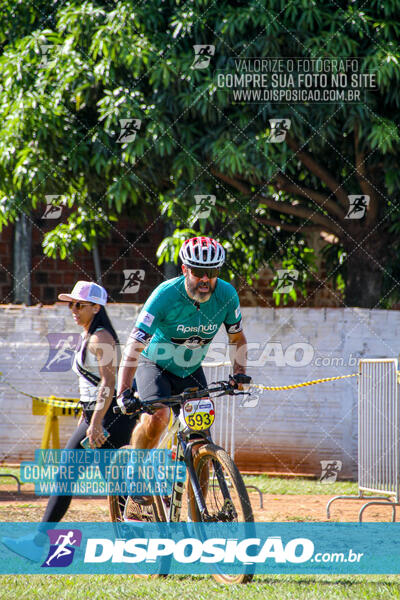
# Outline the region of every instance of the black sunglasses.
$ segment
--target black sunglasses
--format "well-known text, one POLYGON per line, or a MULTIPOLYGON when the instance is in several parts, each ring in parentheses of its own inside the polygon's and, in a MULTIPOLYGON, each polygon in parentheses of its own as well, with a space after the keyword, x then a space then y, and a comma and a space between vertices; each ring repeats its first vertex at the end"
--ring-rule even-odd
POLYGON ((79 310, 84 307, 90 305, 90 303, 75 302, 70 301, 68 304, 69 308, 72 309, 73 309, 75 306, 77 310, 79 310))
POLYGON ((205 274, 210 279, 217 277, 219 273, 219 268, 214 268, 194 267, 190 267, 190 269, 193 275, 198 278, 202 278, 205 274))

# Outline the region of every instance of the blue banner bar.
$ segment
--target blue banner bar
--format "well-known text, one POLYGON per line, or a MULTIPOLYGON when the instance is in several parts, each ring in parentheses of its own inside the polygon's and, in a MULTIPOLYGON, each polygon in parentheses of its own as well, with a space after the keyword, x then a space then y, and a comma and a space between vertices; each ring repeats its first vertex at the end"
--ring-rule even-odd
POLYGON ((42 532, 38 535, 38 523, 19 523, 0 523, 0 537, 1 545, 0 574, 83 574, 87 573, 204 574, 220 573, 291 574, 400 574, 400 523, 230 523, 122 523, 73 523, 41 524, 42 532))

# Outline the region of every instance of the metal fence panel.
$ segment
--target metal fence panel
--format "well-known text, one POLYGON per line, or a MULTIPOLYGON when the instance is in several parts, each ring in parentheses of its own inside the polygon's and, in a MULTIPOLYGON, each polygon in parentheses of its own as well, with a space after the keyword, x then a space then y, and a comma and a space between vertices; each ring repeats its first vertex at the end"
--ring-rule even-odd
POLYGON ((358 417, 358 433, 359 465, 358 469, 359 489, 364 491, 395 495, 397 503, 399 499, 399 400, 397 376, 398 364, 397 359, 362 359, 359 364, 360 375, 359 386, 358 417))

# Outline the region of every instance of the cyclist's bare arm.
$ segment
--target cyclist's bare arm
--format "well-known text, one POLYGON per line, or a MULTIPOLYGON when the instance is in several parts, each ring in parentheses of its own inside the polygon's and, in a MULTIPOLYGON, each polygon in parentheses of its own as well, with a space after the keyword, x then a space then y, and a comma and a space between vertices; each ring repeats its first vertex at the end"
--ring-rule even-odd
MULTIPOLYGON (((132 437, 131 442, 132 448, 150 449, 156 446, 161 435, 168 424, 169 416, 169 408, 163 408, 156 411, 153 415, 145 414, 141 416, 140 421, 135 428, 132 437)), ((137 340, 133 340, 126 345, 121 362, 118 377, 118 383, 117 394, 118 396, 126 390, 131 388, 133 379, 136 372, 139 358, 141 353, 144 349, 145 345, 137 340)))
POLYGON ((230 349, 230 356, 231 362, 233 366, 233 374, 242 373, 246 373, 247 355, 247 341, 244 333, 245 332, 241 331, 237 333, 228 334, 230 349))
POLYGON ((124 350, 119 369, 118 376, 117 396, 121 395, 125 390, 130 389, 137 369, 138 362, 140 355, 145 348, 144 344, 136 340, 132 340, 127 343, 124 350))

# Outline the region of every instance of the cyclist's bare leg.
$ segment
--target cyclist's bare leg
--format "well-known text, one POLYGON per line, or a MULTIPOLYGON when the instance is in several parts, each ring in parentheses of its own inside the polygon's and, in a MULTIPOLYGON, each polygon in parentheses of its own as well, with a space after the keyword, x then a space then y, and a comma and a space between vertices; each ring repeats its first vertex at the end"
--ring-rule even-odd
POLYGON ((150 449, 156 447, 161 436, 168 424, 170 411, 168 407, 157 410, 153 415, 145 414, 142 415, 140 421, 136 426, 132 434, 131 444, 134 449, 150 449))

